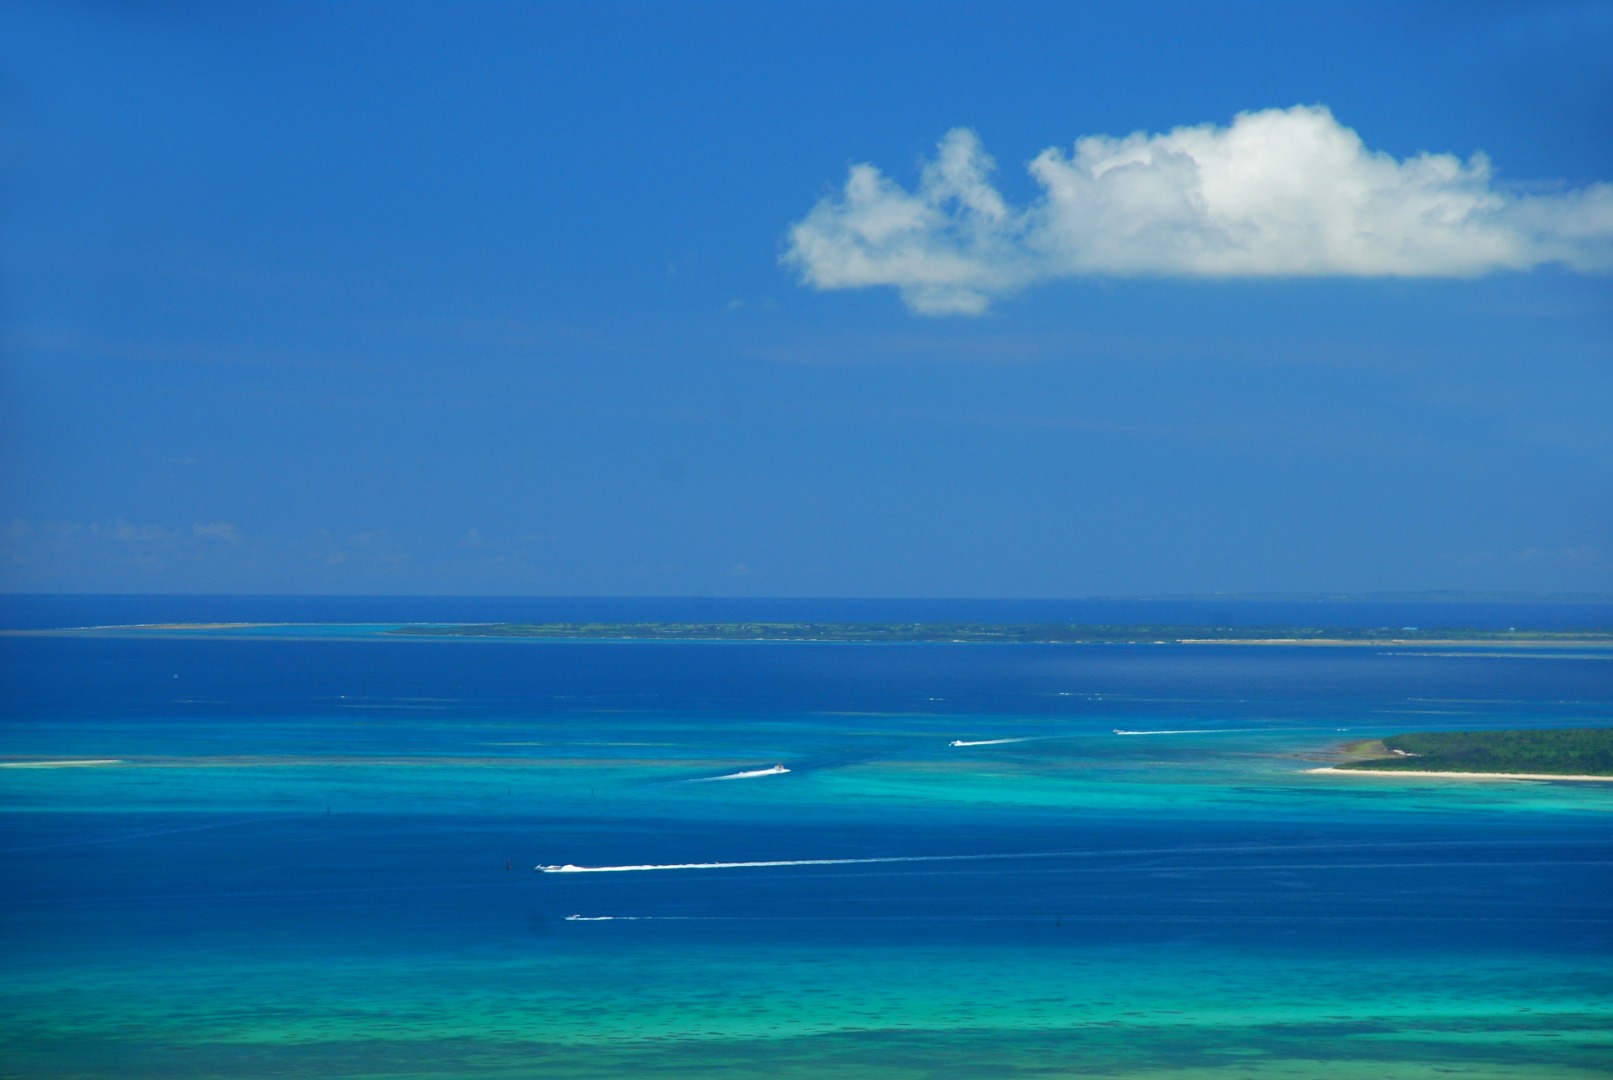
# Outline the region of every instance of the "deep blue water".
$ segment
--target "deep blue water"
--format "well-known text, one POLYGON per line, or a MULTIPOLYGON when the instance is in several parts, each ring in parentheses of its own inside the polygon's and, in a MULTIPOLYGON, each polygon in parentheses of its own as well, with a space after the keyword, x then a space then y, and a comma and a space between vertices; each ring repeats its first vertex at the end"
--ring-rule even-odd
MULTIPOLYGON (((1231 1061, 1255 1074, 1426 1076, 1455 1067, 1495 1076, 1595 1076, 1613 1056, 1613 785, 1315 776, 1343 742, 1405 730, 1613 724, 1613 665, 1606 650, 1549 650, 1120 646, 637 644, 389 640, 335 633, 289 640, 0 636, 0 946, 6 958, 7 1075, 639 1075, 653 1067, 707 1074, 852 1075, 1221 1075, 1231 1061), (553 874, 536 865, 634 866, 853 859, 808 865, 553 874), (718 781, 779 763, 788 773, 718 781), (108 764, 18 768, 54 759, 108 764)), ((196 620, 480 621, 511 618, 920 618, 917 602, 541 601, 11 598, 4 609, 12 627, 196 620)), ((1310 626, 1435 620, 1404 607, 1339 613, 1313 604, 1310 626)), ((1468 625, 1550 625, 1540 610, 1486 605, 1468 625)), ((935 617, 1040 617, 1055 606, 979 603, 935 617)), ((1128 621, 1124 602, 1082 602, 1080 621, 1128 621)), ((1280 604, 1220 622, 1279 623, 1280 604)))

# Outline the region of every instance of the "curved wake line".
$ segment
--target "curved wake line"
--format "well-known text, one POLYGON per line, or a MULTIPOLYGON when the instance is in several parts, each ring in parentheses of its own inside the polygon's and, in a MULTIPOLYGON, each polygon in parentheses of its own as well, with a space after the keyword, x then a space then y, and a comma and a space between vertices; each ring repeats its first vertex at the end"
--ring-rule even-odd
POLYGON ((1031 737, 1020 737, 969 741, 955 739, 947 744, 951 747, 963 747, 984 746, 1016 743, 1031 741, 1031 737))
POLYGON ((717 776, 694 778, 685 782, 692 783, 746 779, 785 774, 792 771, 783 765, 779 764, 768 768, 744 771, 717 776))
POLYGON ((89 838, 57 841, 10 848, 0 849, 0 854, 14 854, 71 847, 107 844, 117 844, 157 837, 186 833, 198 832, 271 822, 281 822, 297 818, 317 816, 310 812, 300 812, 285 815, 154 829, 148 829, 89 838))

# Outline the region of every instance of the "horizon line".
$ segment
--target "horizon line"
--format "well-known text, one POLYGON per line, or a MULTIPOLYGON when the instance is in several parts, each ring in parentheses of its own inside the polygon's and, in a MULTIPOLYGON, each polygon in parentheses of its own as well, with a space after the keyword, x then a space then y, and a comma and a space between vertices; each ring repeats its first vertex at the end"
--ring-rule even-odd
POLYGON ((770 595, 716 594, 368 592, 340 593, 278 592, 0 591, 0 600, 65 598, 260 599, 432 599, 608 601, 643 600, 719 602, 825 602, 1046 603, 1119 602, 1357 602, 1407 601, 1463 603, 1506 602, 1561 603, 1613 603, 1613 592, 1586 592, 1440 589, 1436 590, 1372 590, 1355 592, 1342 590, 1105 594, 1074 596, 886 595, 770 595))

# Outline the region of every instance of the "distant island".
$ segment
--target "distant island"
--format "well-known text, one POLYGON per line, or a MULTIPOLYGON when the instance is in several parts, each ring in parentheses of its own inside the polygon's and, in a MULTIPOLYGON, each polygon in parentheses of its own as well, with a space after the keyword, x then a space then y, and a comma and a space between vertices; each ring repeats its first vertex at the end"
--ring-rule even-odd
POLYGON ((1613 631, 1480 630, 1456 628, 1357 628, 1188 626, 1176 625, 1098 625, 1051 623, 999 624, 959 622, 884 623, 811 622, 550 622, 546 623, 418 624, 395 627, 385 632, 396 635, 619 641, 883 642, 896 643, 991 642, 1022 644, 1152 644, 1244 643, 1249 644, 1372 644, 1613 645, 1613 631))
POLYGON ((1351 744, 1345 750, 1355 758, 1317 771, 1385 773, 1408 775, 1452 775, 1536 778, 1613 779, 1613 728, 1572 728, 1564 729, 1407 733, 1351 744))
POLYGON ((588 642, 933 643, 1172 645, 1221 645, 1540 648, 1613 649, 1613 629, 1478 629, 1458 627, 1339 627, 1131 624, 932 622, 824 622, 738 621, 730 622, 590 622, 388 623, 377 624, 230 622, 158 623, 31 629, 0 629, 0 636, 160 636, 287 640, 336 634, 349 639, 513 639, 588 642))

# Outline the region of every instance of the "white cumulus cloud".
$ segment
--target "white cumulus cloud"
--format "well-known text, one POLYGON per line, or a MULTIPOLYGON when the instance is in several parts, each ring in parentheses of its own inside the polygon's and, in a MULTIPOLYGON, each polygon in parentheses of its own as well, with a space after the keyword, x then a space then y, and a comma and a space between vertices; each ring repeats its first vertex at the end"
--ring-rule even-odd
POLYGON ((1076 275, 1243 276, 1472 276, 1555 263, 1588 273, 1613 268, 1613 184, 1599 183, 1582 189, 1545 194, 1513 194, 1496 184, 1487 158, 1425 153, 1404 160, 1370 149, 1322 105, 1241 113, 1226 127, 1207 124, 1156 134, 1083 137, 1068 151, 1049 147, 1026 166, 1042 194, 1024 209, 1010 206, 989 179, 995 167, 972 130, 953 129, 910 192, 869 164, 854 165, 841 192, 823 200, 790 229, 784 260, 816 289, 895 286, 910 309, 923 314, 982 313, 994 298, 1043 280, 1076 275))

